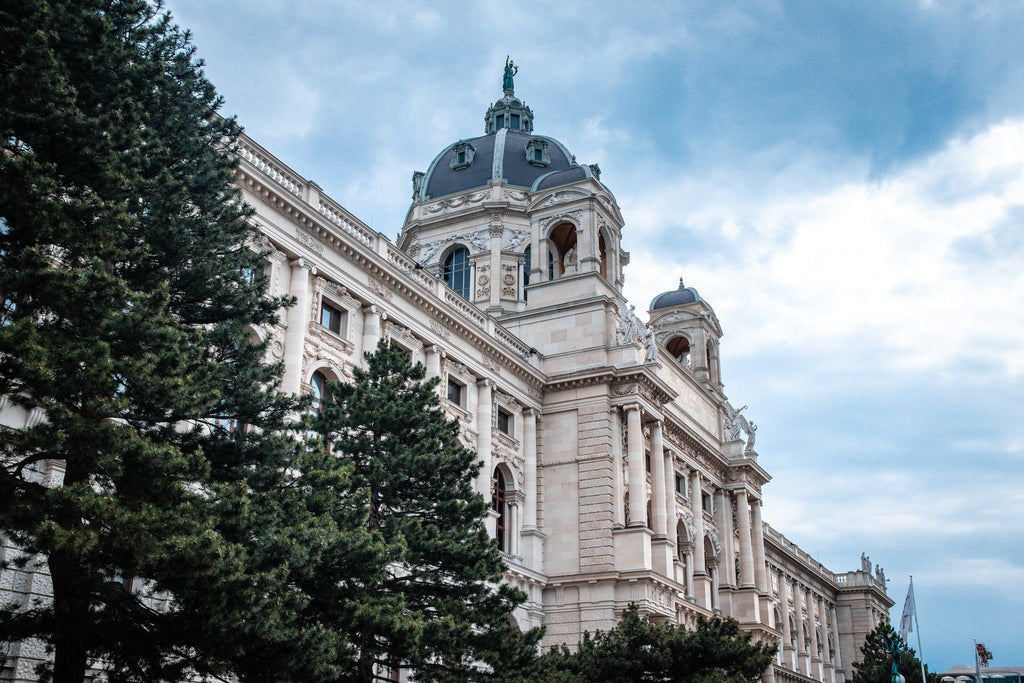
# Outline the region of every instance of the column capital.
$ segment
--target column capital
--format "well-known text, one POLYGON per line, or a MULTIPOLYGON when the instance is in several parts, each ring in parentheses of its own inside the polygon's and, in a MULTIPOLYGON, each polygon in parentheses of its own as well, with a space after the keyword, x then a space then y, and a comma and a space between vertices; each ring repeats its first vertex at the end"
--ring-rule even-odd
POLYGON ((477 384, 479 388, 493 389, 496 385, 494 381, 488 378, 481 378, 477 380, 477 384))
POLYGON ((622 410, 627 413, 634 411, 640 411, 643 409, 639 403, 628 403, 630 404, 625 404, 621 406, 622 410))
POLYGON ((289 262, 289 266, 293 268, 304 268, 310 271, 313 276, 317 274, 316 266, 308 258, 300 257, 289 262))

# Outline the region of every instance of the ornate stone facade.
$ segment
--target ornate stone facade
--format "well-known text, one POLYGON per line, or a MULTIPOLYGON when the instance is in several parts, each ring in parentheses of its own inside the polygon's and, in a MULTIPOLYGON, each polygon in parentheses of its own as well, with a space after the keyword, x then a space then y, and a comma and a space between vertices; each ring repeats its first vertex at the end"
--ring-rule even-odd
MULTIPOLYGON (((711 307, 692 290, 654 301, 645 325, 620 291, 629 255, 620 247, 624 221, 613 196, 589 166, 579 166, 558 141, 516 131, 494 118, 484 144, 470 140, 477 152, 456 165, 448 162, 457 145, 445 149, 426 173, 414 176, 414 200, 397 243, 389 242, 249 138, 240 140, 238 182, 264 236, 272 294, 297 298, 277 328, 261 332, 273 338, 272 355, 284 363, 283 390, 306 393, 315 371, 343 381, 381 338, 390 338, 440 379, 445 408, 462 423, 462 439, 484 462, 477 490, 490 500, 499 471, 506 486, 504 509, 487 520, 508 561, 507 579, 529 596, 514 616, 522 627, 547 626, 546 644, 577 642, 584 631, 611 628, 631 602, 656 619, 692 625, 700 615, 731 615, 758 639, 782 645, 765 681, 847 681, 864 637, 892 606, 880 576, 862 570, 838 575, 815 561, 762 520, 762 489, 771 479, 753 445, 753 424, 726 400, 718 350, 722 329, 711 307), (467 251, 468 300, 456 292, 444 258, 458 248, 467 251), (543 146, 546 162, 526 177, 509 159, 543 146), (336 330, 322 326, 324 305, 341 316, 336 330), (477 181, 468 180, 478 164, 491 164, 477 181), (504 161, 495 158, 498 142, 503 144, 504 161)), ((0 600, 28 602, 46 593, 47 576, 32 566, 0 573, 0 600)), ((20 650, 0 680, 22 680, 42 651, 20 650)), ((5 406, 0 419, 17 428, 40 418, 5 406)), ((0 546, 7 559, 18 551, 0 546)))

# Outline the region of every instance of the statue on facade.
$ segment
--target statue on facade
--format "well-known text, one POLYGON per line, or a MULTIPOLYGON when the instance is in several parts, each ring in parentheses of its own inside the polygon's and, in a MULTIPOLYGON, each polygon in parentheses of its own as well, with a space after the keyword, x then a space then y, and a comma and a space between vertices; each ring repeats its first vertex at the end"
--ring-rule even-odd
POLYGON ((870 558, 863 553, 861 555, 861 571, 870 574, 871 572, 871 563, 870 558))
POLYGON ((639 321, 634 312, 635 306, 631 305, 627 308, 625 301, 621 301, 618 312, 619 320, 616 324, 616 340, 618 345, 624 345, 633 343, 640 338, 639 321))
POLYGON ((517 68, 507 55, 503 78, 503 90, 510 92, 514 91, 514 82, 513 80, 518 71, 518 66, 517 68))
POLYGON ((745 405, 738 409, 733 408, 727 400, 724 405, 725 413, 726 411, 724 429, 726 440, 731 441, 739 440, 741 437, 742 423, 746 420, 739 414, 749 406, 745 405))
POLYGON ((754 452, 755 434, 756 434, 757 426, 754 422, 744 420, 748 425, 748 430, 747 432, 748 436, 746 444, 744 448, 744 453, 749 453, 754 452))
POLYGON ((572 245, 566 252, 563 257, 562 263, 563 267, 563 271, 565 274, 576 273, 578 269, 578 263, 576 247, 572 245))
POLYGON ((643 337, 645 348, 646 358, 646 362, 648 362, 656 360, 658 354, 656 341, 653 328, 649 323, 643 327, 643 337))

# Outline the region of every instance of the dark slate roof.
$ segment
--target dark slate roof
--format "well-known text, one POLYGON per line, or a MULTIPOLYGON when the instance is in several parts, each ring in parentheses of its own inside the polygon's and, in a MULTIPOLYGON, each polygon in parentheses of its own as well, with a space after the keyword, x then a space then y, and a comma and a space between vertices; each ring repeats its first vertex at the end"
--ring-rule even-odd
POLYGON ((571 153, 559 142, 549 137, 522 133, 503 128, 495 133, 454 143, 445 148, 434 160, 427 171, 418 200, 423 201, 457 193, 488 185, 493 174, 495 155, 500 157, 500 174, 509 185, 530 189, 539 178, 561 171, 573 170, 577 175, 544 186, 548 187, 587 177, 587 171, 577 165, 571 153), (527 159, 526 151, 528 143, 535 139, 546 141, 550 164, 545 166, 532 165, 527 159), (467 167, 453 170, 451 166, 456 147, 466 142, 475 150, 472 163, 467 167))
POLYGON ((693 288, 684 286, 682 278, 680 278, 679 289, 660 294, 652 300, 649 310, 651 311, 703 301, 698 292, 693 288))
POLYGON ((531 188, 533 191, 542 190, 578 181, 588 177, 592 177, 592 174, 587 166, 575 166, 568 169, 550 172, 538 178, 531 188))

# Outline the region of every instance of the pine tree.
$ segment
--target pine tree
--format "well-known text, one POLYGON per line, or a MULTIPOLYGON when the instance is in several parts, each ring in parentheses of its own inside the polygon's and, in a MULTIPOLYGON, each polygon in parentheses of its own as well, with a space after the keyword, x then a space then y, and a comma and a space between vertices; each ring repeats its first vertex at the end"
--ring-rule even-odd
POLYGON ((594 634, 586 633, 575 652, 564 647, 552 649, 541 658, 534 676, 536 680, 552 683, 568 682, 597 683, 645 681, 703 683, 737 683, 758 681, 770 664, 776 650, 776 646, 752 642, 751 635, 741 633, 738 622, 732 619, 699 619, 696 630, 670 624, 656 624, 641 615, 632 604, 614 629, 594 634))
POLYGON ((263 364, 264 346, 249 340, 254 330, 270 326, 283 302, 265 298, 259 255, 248 247, 257 235, 232 184, 234 163, 227 153, 239 128, 216 114, 220 100, 200 69, 187 36, 146 0, 24 0, 0 4, 0 396, 40 419, 27 428, 0 427, 0 531, 25 553, 20 562, 45 564, 52 580, 52 602, 0 612, 0 640, 41 639, 52 647, 54 681, 82 681, 89 663, 102 659, 115 680, 178 680, 187 673, 221 668, 233 641, 222 635, 262 611, 272 624, 276 608, 267 598, 290 558, 253 553, 250 532, 292 503, 260 507, 256 493, 282 487, 298 453, 280 430, 295 404, 275 391, 277 369, 263 364), (161 609, 155 596, 169 597, 161 609))
MULTIPOLYGON (((882 622, 866 636, 864 645, 860 648, 861 658, 854 665, 853 683, 891 683, 892 671, 892 655, 885 642, 886 637, 897 643, 900 658, 898 670, 908 683, 921 683, 921 663, 914 652, 888 622, 882 622)), ((928 673, 928 683, 936 683, 939 677, 928 673)))
POLYGON ((408 354, 383 342, 367 359, 367 369, 356 369, 354 383, 331 385, 332 400, 326 402, 310 425, 323 436, 335 461, 349 479, 347 489, 333 498, 341 527, 357 514, 361 538, 358 557, 352 557, 353 544, 326 547, 314 572, 308 575, 302 589, 309 597, 308 619, 333 625, 347 636, 349 646, 338 650, 339 680, 371 681, 375 667, 399 666, 411 669, 420 681, 501 680, 507 668, 532 660, 540 632, 521 633, 508 616, 525 596, 500 582, 504 566, 496 544, 483 527, 488 505, 472 487, 479 468, 474 453, 458 444, 458 422, 446 418, 439 405, 436 377, 426 381, 422 364, 412 366, 408 354))

